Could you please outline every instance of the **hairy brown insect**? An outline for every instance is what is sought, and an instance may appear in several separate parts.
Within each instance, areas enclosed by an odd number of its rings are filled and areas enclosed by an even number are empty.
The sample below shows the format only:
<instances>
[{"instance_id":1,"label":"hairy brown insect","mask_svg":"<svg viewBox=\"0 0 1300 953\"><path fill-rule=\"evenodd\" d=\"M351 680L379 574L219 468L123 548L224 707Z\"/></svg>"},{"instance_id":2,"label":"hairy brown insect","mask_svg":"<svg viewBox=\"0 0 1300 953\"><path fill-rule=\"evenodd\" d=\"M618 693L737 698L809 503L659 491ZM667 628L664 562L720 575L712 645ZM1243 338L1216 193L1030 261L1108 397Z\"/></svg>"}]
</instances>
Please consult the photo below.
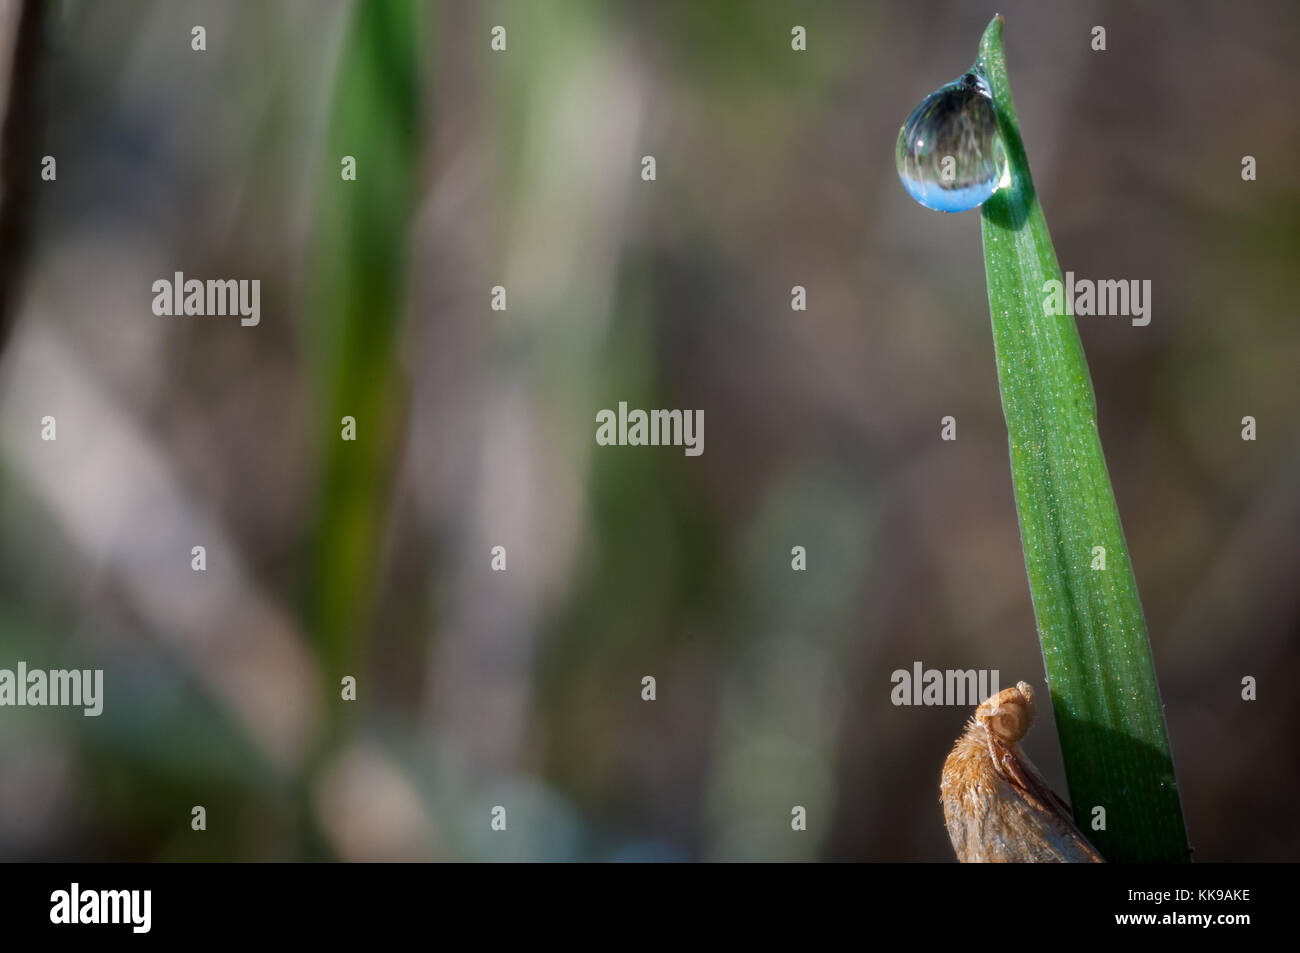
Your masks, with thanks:
<instances>
[{"instance_id":1,"label":"hairy brown insect","mask_svg":"<svg viewBox=\"0 0 1300 953\"><path fill-rule=\"evenodd\" d=\"M944 764L940 789L946 825L959 862L1104 862L1075 825L1068 805L1050 789L1040 774L1018 746L1036 718L1031 686L1023 681L981 702Z\"/></svg>"}]
</instances>

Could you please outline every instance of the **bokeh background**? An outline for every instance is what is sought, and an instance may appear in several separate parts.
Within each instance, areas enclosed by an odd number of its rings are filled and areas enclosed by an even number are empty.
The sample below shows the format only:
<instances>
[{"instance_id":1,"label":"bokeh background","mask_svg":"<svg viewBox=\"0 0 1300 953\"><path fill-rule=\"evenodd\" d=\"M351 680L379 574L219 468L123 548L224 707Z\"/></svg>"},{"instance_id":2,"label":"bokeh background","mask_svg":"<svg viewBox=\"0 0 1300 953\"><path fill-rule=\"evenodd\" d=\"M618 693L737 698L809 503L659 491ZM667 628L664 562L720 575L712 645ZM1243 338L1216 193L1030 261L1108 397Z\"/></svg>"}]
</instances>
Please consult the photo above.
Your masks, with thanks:
<instances>
[{"instance_id":1,"label":"bokeh background","mask_svg":"<svg viewBox=\"0 0 1300 953\"><path fill-rule=\"evenodd\" d=\"M939 768L970 710L892 706L890 672L911 667L992 668L1045 689L1014 509L975 213L944 217L912 203L892 167L897 128L921 97L967 68L991 14L1005 14L1009 71L1036 183L1063 267L1081 277L1151 279L1153 322L1080 318L1099 403L1101 432L1147 616L1190 834L1198 860L1300 860L1297 533L1300 529L1299 340L1295 288L1300 236L1295 3L1207 3L513 2L50 2L38 37L14 40L19 5L6 3L3 294L6 331L0 379L0 666L104 668L106 710L0 709L0 859L952 860L938 801ZM705 410L705 452L595 446L594 414L618 404ZM261 279L262 323L152 315L152 281L185 275ZM1026 745L1055 788L1066 790L1049 706ZM493 805L508 807L508 833L488 829ZM341 415L358 417L358 441L339 440ZM808 832L790 831L793 804L808 808ZM792 25L807 27L808 52L790 51ZM358 157L358 181L340 180L342 155ZM1242 676L1259 678L1259 700L1240 700ZM358 678L357 701L339 700L343 674ZM807 547L808 572L790 570L793 545ZM43 415L57 417L57 442L39 439ZM940 441L942 416L957 417L958 440ZM191 806L207 808L208 831L191 831ZM1258 418L1258 441L1239 439L1245 414ZM657 157L657 181L641 181L641 156ZM790 310L794 284L807 287L808 311ZM57 157L57 181L38 179L45 154ZM508 310L490 310L492 286L507 287ZM190 547L202 544L209 569L191 572ZM1245 154L1258 158L1258 181L1240 179ZM489 569L495 545L507 547L507 572ZM496 24L507 27L506 53L488 46ZM207 28L207 51L191 50L192 26ZM645 674L657 677L657 701L640 699ZM1107 51L1089 48L1096 24L1107 27Z\"/></svg>"}]
</instances>

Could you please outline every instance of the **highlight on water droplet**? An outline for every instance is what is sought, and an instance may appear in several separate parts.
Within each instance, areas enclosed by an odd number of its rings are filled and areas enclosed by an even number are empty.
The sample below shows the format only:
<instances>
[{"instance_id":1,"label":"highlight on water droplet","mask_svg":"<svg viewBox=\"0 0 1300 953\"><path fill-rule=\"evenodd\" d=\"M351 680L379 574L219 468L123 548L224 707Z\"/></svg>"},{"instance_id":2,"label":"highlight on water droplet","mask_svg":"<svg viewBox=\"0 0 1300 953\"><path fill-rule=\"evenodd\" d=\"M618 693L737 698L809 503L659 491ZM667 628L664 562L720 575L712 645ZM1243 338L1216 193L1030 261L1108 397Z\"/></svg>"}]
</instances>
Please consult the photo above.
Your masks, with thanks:
<instances>
[{"instance_id":1,"label":"highlight on water droplet","mask_svg":"<svg viewBox=\"0 0 1300 953\"><path fill-rule=\"evenodd\" d=\"M978 207L1000 189L1010 185L1010 167L999 130L989 88L983 77L973 70L927 96L913 111L900 130L896 150L898 173L905 188L916 201L927 208L945 212L959 212Z\"/></svg>"}]
</instances>

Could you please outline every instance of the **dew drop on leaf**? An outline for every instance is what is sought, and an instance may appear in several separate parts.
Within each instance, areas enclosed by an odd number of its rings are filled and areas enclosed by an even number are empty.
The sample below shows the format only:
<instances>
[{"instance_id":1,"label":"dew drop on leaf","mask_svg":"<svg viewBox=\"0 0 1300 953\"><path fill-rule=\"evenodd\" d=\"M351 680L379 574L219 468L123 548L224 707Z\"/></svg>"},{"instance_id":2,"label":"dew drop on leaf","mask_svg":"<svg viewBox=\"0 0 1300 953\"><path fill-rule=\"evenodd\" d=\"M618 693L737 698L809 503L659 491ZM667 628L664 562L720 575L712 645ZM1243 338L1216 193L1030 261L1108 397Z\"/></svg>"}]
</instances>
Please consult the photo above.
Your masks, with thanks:
<instances>
[{"instance_id":1,"label":"dew drop on leaf","mask_svg":"<svg viewBox=\"0 0 1300 953\"><path fill-rule=\"evenodd\" d=\"M996 192L1010 184L1010 169L987 82L977 72L971 71L927 96L913 111L900 130L896 152L898 173L905 188L916 201L927 208L947 212L959 212L978 207Z\"/></svg>"}]
</instances>

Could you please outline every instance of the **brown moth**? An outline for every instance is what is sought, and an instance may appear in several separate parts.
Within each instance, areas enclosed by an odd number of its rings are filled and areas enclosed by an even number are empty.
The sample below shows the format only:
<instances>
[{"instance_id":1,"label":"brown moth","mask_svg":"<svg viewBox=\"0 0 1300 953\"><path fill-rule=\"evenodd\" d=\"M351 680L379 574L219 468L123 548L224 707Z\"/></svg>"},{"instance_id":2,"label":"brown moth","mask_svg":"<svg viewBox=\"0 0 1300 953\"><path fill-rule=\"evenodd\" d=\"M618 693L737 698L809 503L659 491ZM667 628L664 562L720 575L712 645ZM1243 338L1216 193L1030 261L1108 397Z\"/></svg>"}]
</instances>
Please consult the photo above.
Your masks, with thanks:
<instances>
[{"instance_id":1,"label":"brown moth","mask_svg":"<svg viewBox=\"0 0 1300 953\"><path fill-rule=\"evenodd\" d=\"M1003 690L981 703L945 762L941 779L941 801L950 838L959 862L1104 862L1073 822L1069 806L1053 792L1019 746L1036 717L1031 686L1022 680L1014 687Z\"/></svg>"}]
</instances>

